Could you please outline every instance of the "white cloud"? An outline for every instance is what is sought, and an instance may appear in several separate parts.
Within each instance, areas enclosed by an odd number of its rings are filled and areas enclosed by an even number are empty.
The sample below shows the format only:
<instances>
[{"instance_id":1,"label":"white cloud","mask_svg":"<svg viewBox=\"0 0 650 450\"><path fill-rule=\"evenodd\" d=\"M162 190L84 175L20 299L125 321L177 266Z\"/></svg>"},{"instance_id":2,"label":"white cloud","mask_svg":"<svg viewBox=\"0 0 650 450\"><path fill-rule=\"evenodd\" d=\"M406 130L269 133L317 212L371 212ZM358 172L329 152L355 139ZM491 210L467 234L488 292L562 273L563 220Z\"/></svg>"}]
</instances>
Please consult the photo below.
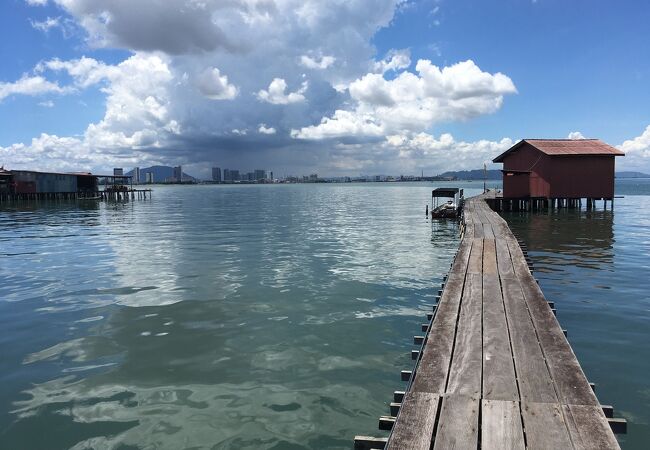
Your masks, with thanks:
<instances>
[{"instance_id":1,"label":"white cloud","mask_svg":"<svg viewBox=\"0 0 650 450\"><path fill-rule=\"evenodd\" d=\"M411 135L391 135L386 138L386 145L399 150L399 157L405 159L416 161L429 159L448 158L453 159L453 166L461 169L474 169L481 166L512 146L514 142L509 138L504 138L499 141L480 140L474 142L456 141L452 135L447 133L443 134L438 138L428 133L419 133Z\"/></svg>"},{"instance_id":2,"label":"white cloud","mask_svg":"<svg viewBox=\"0 0 650 450\"><path fill-rule=\"evenodd\" d=\"M276 134L276 129L272 127L267 127L265 123L264 125L263 123L259 125L258 131L259 133L269 135Z\"/></svg>"},{"instance_id":3,"label":"white cloud","mask_svg":"<svg viewBox=\"0 0 650 450\"><path fill-rule=\"evenodd\" d=\"M574 132L570 132L567 138L570 139L574 140L585 139L585 138L581 132L577 131L572 131Z\"/></svg>"},{"instance_id":4,"label":"white cloud","mask_svg":"<svg viewBox=\"0 0 650 450\"><path fill-rule=\"evenodd\" d=\"M388 54L383 60L375 62L374 67L375 71L379 72L384 73L391 70L397 71L408 68L411 63L410 54L410 50L406 49L400 50L391 50Z\"/></svg>"},{"instance_id":5,"label":"white cloud","mask_svg":"<svg viewBox=\"0 0 650 450\"><path fill-rule=\"evenodd\" d=\"M69 61L54 60L43 63L36 69L43 72L47 70L65 71L73 78L74 86L88 86L103 81L107 82L102 89L106 96L106 112L101 120L88 126L82 137L74 138L45 134L33 139L29 145L19 143L0 148L0 155L7 165L16 168L24 167L60 170L74 170L109 167L117 162L123 164L134 161L153 161L160 160L151 149L161 148L162 143L181 132L180 126L169 111L170 84L173 78L165 57L158 55L136 54L119 64L112 66L87 58ZM76 87L52 87L41 75L38 82L21 83L21 93L70 91ZM6 90L0 84L0 95ZM139 149L148 149L146 154Z\"/></svg>"},{"instance_id":6,"label":"white cloud","mask_svg":"<svg viewBox=\"0 0 650 450\"><path fill-rule=\"evenodd\" d=\"M56 18L47 17L47 19L43 21L36 21L30 20L31 25L33 28L46 33L49 32L50 29L61 26L61 17L54 17Z\"/></svg>"},{"instance_id":7,"label":"white cloud","mask_svg":"<svg viewBox=\"0 0 650 450\"><path fill-rule=\"evenodd\" d=\"M239 91L237 87L229 83L227 75L221 75L220 70L215 68L205 70L198 78L197 84L201 92L208 98L214 100L232 100L237 96Z\"/></svg>"},{"instance_id":8,"label":"white cloud","mask_svg":"<svg viewBox=\"0 0 650 450\"><path fill-rule=\"evenodd\" d=\"M26 0L26 3L31 6L43 6L47 4L48 2L48 0Z\"/></svg>"},{"instance_id":9,"label":"white cloud","mask_svg":"<svg viewBox=\"0 0 650 450\"><path fill-rule=\"evenodd\" d=\"M339 137L344 136L382 136L384 133L384 129L374 121L374 117L369 115L365 116L348 111L342 110L336 110L331 118L324 117L319 125L306 127L299 130L292 129L290 134L292 138L314 140Z\"/></svg>"},{"instance_id":10,"label":"white cloud","mask_svg":"<svg viewBox=\"0 0 650 450\"><path fill-rule=\"evenodd\" d=\"M650 125L648 125L641 135L629 140L624 141L622 144L616 147L626 153L625 156L616 158L617 169L621 169L635 171L650 171Z\"/></svg>"},{"instance_id":11,"label":"white cloud","mask_svg":"<svg viewBox=\"0 0 650 450\"><path fill-rule=\"evenodd\" d=\"M415 68L419 75L409 72L402 72L392 80L388 80L379 74L370 73L356 80L349 85L349 94L356 103L354 111L337 110L332 117L323 119L320 124L292 131L292 137L307 139L319 139L327 137L360 136L374 136L402 131L422 131L438 122L465 120L481 115L493 113L501 107L504 95L516 93L516 89L511 79L501 73L491 74L482 71L470 60L440 69L427 60L419 60Z\"/></svg>"},{"instance_id":12,"label":"white cloud","mask_svg":"<svg viewBox=\"0 0 650 450\"><path fill-rule=\"evenodd\" d=\"M43 101L38 103L38 105L47 108L51 108L55 106L54 102L51 100L46 100L48 101Z\"/></svg>"},{"instance_id":13,"label":"white cloud","mask_svg":"<svg viewBox=\"0 0 650 450\"><path fill-rule=\"evenodd\" d=\"M59 86L56 82L49 81L41 76L35 76L23 75L20 79L14 82L0 82L0 102L7 97L15 95L22 95L35 96L52 93L63 94L70 91L70 89Z\"/></svg>"},{"instance_id":14,"label":"white cloud","mask_svg":"<svg viewBox=\"0 0 650 450\"><path fill-rule=\"evenodd\" d=\"M336 58L332 56L322 56L317 59L306 55L302 55L300 59L301 64L306 67L310 69L318 69L322 70L327 68L331 66L336 60Z\"/></svg>"},{"instance_id":15,"label":"white cloud","mask_svg":"<svg viewBox=\"0 0 650 450\"><path fill-rule=\"evenodd\" d=\"M449 170L468 170L480 168L485 162L489 163L496 156L511 147L514 141L508 137L497 141L481 140L472 142L458 141L450 134L442 134L438 137L427 133L405 133L390 135L380 142L349 144L336 144L332 151L329 170L334 172L357 173L361 171L365 173L418 174L423 170L429 175L439 174Z\"/></svg>"},{"instance_id":16,"label":"white cloud","mask_svg":"<svg viewBox=\"0 0 650 450\"><path fill-rule=\"evenodd\" d=\"M37 65L35 69L36 73L42 74L48 70L55 72L65 72L73 79L75 87L84 89L106 80L110 80L118 76L120 72L118 67L109 65L91 58L85 56L79 59L64 61L57 59L42 62Z\"/></svg>"},{"instance_id":17,"label":"white cloud","mask_svg":"<svg viewBox=\"0 0 650 450\"><path fill-rule=\"evenodd\" d=\"M294 103L303 102L305 98L304 94L308 88L308 84L306 81L302 83L301 88L294 92L285 93L287 88L287 85L285 80L281 78L274 78L270 84L267 90L260 90L257 94L257 98L261 101L273 104L280 104L284 105Z\"/></svg>"}]
</instances>

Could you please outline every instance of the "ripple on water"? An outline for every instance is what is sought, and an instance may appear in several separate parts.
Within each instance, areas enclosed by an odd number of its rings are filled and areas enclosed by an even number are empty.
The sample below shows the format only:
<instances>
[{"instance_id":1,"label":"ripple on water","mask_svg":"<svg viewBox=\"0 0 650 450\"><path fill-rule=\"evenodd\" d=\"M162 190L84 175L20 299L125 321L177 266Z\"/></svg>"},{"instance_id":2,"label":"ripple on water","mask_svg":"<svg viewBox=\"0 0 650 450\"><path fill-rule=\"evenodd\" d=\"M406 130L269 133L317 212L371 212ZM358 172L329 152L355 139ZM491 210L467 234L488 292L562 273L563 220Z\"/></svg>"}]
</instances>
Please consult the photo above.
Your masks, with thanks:
<instances>
[{"instance_id":1,"label":"ripple on water","mask_svg":"<svg viewBox=\"0 0 650 450\"><path fill-rule=\"evenodd\" d=\"M152 200L88 206L66 202L0 209L0 325L0 406L0 441L12 448L46 449L127 448L283 448L348 448L354 435L374 429L395 386L394 373L409 361L410 340L456 250L458 230L454 224L430 224L422 213L430 194L431 184L383 184L364 185L224 186L156 187Z\"/></svg>"}]
</instances>

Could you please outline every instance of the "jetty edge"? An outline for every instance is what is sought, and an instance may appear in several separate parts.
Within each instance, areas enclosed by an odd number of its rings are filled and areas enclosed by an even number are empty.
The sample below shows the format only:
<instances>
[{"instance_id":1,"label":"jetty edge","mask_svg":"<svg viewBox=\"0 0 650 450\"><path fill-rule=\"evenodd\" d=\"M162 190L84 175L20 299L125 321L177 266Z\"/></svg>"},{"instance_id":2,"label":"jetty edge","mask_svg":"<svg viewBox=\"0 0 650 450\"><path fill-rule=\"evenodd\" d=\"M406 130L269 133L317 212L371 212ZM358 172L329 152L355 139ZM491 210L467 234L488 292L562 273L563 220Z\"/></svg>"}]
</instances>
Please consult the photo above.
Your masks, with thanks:
<instances>
[{"instance_id":1,"label":"jetty edge","mask_svg":"<svg viewBox=\"0 0 650 450\"><path fill-rule=\"evenodd\" d=\"M426 324L422 326L423 335L413 338L419 349L412 352L415 365L413 371L401 371L402 381L409 381L406 391L396 391L390 407L391 415L379 417L379 429L392 431L387 439L357 435L354 444L355 449L445 449L449 448L478 449L620 449L613 432L625 432L625 419L613 419L613 407L600 404L556 318L553 304L547 301L531 272L531 263L526 254L525 244L518 242L503 218L491 209L486 201L496 197L493 191L466 200L461 221L461 240L449 272Z\"/></svg>"}]
</instances>

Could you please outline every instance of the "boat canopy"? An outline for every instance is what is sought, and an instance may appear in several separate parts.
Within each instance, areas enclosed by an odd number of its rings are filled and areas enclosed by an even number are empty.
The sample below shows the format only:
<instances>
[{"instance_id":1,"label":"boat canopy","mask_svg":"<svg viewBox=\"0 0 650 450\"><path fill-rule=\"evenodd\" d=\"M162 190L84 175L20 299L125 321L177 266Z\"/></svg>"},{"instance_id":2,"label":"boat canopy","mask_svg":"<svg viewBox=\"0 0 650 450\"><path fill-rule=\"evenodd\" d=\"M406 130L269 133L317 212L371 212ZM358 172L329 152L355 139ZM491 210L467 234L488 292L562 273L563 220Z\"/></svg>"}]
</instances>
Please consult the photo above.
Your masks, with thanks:
<instances>
[{"instance_id":1,"label":"boat canopy","mask_svg":"<svg viewBox=\"0 0 650 450\"><path fill-rule=\"evenodd\" d=\"M437 188L432 191L432 198L435 197L444 197L455 198L457 194L458 195L463 196L463 190L458 188Z\"/></svg>"}]
</instances>

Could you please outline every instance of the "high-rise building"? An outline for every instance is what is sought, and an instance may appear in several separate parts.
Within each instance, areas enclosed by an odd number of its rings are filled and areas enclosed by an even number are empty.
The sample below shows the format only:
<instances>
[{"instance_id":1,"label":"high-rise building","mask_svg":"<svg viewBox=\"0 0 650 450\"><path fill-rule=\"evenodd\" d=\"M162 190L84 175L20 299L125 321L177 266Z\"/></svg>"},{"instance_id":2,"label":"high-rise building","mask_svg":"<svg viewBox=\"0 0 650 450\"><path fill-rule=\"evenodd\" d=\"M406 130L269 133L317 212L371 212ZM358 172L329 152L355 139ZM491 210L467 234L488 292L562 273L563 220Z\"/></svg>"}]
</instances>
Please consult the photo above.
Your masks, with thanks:
<instances>
[{"instance_id":1,"label":"high-rise building","mask_svg":"<svg viewBox=\"0 0 650 450\"><path fill-rule=\"evenodd\" d=\"M140 175L141 176L139 167L135 167L133 170L133 183L135 184L139 184L141 181Z\"/></svg>"},{"instance_id":2,"label":"high-rise building","mask_svg":"<svg viewBox=\"0 0 650 450\"><path fill-rule=\"evenodd\" d=\"M273 175L273 171L270 171L270 177L269 177L272 182L274 179Z\"/></svg>"},{"instance_id":3,"label":"high-rise building","mask_svg":"<svg viewBox=\"0 0 650 450\"><path fill-rule=\"evenodd\" d=\"M222 181L221 174L221 169L218 167L213 167L212 170L212 180L215 182L220 182Z\"/></svg>"},{"instance_id":4,"label":"high-rise building","mask_svg":"<svg viewBox=\"0 0 650 450\"><path fill-rule=\"evenodd\" d=\"M232 170L231 168L230 172L231 176L231 181L240 181L240 177L239 170Z\"/></svg>"},{"instance_id":5,"label":"high-rise building","mask_svg":"<svg viewBox=\"0 0 650 450\"><path fill-rule=\"evenodd\" d=\"M265 170L257 169L254 172L254 178L256 181L260 181L265 179L266 177L266 172Z\"/></svg>"},{"instance_id":6,"label":"high-rise building","mask_svg":"<svg viewBox=\"0 0 650 450\"><path fill-rule=\"evenodd\" d=\"M223 181L226 182L230 182L232 181L232 177L231 172L229 169L224 169L223 172Z\"/></svg>"},{"instance_id":7,"label":"high-rise building","mask_svg":"<svg viewBox=\"0 0 650 450\"><path fill-rule=\"evenodd\" d=\"M182 172L182 166L180 165L173 168L173 175L172 177L174 182L181 182L183 181Z\"/></svg>"},{"instance_id":8,"label":"high-rise building","mask_svg":"<svg viewBox=\"0 0 650 450\"><path fill-rule=\"evenodd\" d=\"M154 183L154 176L153 172L146 172L146 182L147 184L151 184Z\"/></svg>"},{"instance_id":9,"label":"high-rise building","mask_svg":"<svg viewBox=\"0 0 650 450\"><path fill-rule=\"evenodd\" d=\"M123 168L114 168L113 171L113 175L116 176L123 176Z\"/></svg>"}]
</instances>

